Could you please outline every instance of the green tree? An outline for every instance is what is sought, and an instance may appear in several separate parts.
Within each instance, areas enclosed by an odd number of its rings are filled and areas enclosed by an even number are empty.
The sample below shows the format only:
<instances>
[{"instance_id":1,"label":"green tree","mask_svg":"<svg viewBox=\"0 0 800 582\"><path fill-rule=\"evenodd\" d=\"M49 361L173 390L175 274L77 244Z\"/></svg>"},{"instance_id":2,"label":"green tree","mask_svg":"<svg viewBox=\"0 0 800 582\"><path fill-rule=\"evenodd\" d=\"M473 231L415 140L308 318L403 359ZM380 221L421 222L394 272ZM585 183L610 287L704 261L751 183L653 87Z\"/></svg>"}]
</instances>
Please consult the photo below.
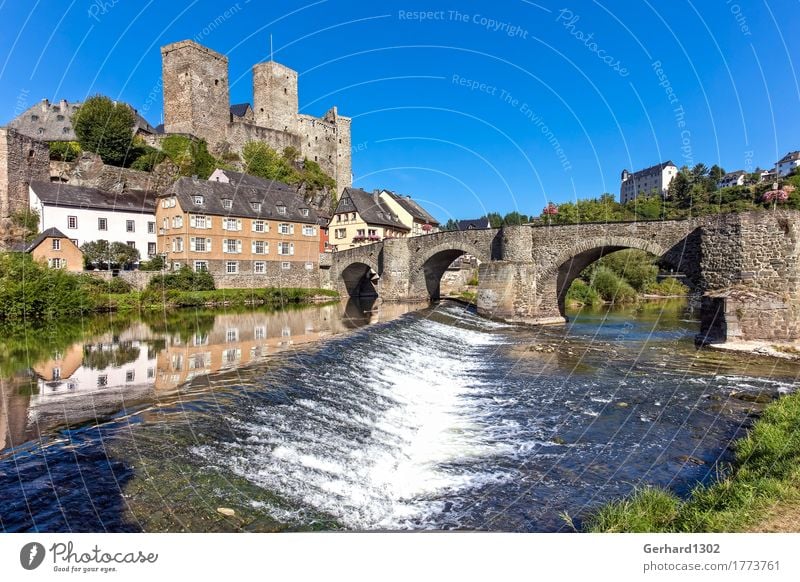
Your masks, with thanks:
<instances>
[{"instance_id":1,"label":"green tree","mask_svg":"<svg viewBox=\"0 0 800 582\"><path fill-rule=\"evenodd\" d=\"M511 226L516 225L521 225L529 222L528 216L520 213L516 211L513 211L505 215L503 219L503 224Z\"/></svg>"},{"instance_id":2,"label":"green tree","mask_svg":"<svg viewBox=\"0 0 800 582\"><path fill-rule=\"evenodd\" d=\"M107 268L110 263L110 246L108 240L100 239L101 240L86 242L80 248L83 254L85 268L96 268L103 269Z\"/></svg>"},{"instance_id":3,"label":"green tree","mask_svg":"<svg viewBox=\"0 0 800 582\"><path fill-rule=\"evenodd\" d=\"M500 214L495 212L491 212L486 215L492 228L500 228L503 224L503 219Z\"/></svg>"},{"instance_id":4,"label":"green tree","mask_svg":"<svg viewBox=\"0 0 800 582\"><path fill-rule=\"evenodd\" d=\"M454 231L458 230L458 221L452 218L450 218L441 229L441 230L448 231Z\"/></svg>"},{"instance_id":5,"label":"green tree","mask_svg":"<svg viewBox=\"0 0 800 582\"><path fill-rule=\"evenodd\" d=\"M122 268L129 268L139 261L140 255L139 251L133 247L123 242L114 242L110 244L109 253L112 265Z\"/></svg>"},{"instance_id":6,"label":"green tree","mask_svg":"<svg viewBox=\"0 0 800 582\"><path fill-rule=\"evenodd\" d=\"M116 102L105 96L97 95L88 99L81 105L73 118L73 126L80 145L83 150L98 154L104 162L111 165L120 166L124 165L129 156L133 138L134 114L130 107L125 104Z\"/></svg>"}]
</instances>

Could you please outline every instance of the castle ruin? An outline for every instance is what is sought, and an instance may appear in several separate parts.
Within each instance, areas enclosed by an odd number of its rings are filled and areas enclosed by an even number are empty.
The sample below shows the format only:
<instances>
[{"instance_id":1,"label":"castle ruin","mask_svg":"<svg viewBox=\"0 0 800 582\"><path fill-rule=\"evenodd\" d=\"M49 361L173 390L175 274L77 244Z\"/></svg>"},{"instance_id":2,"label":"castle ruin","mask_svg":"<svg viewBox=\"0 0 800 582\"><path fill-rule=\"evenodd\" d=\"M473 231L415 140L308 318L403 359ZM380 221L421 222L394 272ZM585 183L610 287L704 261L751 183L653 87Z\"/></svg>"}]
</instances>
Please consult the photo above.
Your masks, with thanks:
<instances>
[{"instance_id":1,"label":"castle ruin","mask_svg":"<svg viewBox=\"0 0 800 582\"><path fill-rule=\"evenodd\" d=\"M298 113L298 73L272 60L253 66L253 104L230 105L227 57L191 40L185 40L161 47L162 63L165 134L188 134L204 139L215 154L240 153L249 141L260 141L279 151L292 146L306 158L317 162L326 173L335 179L338 193L352 185L351 148L351 119L338 114L336 107L332 107L321 119Z\"/></svg>"}]
</instances>

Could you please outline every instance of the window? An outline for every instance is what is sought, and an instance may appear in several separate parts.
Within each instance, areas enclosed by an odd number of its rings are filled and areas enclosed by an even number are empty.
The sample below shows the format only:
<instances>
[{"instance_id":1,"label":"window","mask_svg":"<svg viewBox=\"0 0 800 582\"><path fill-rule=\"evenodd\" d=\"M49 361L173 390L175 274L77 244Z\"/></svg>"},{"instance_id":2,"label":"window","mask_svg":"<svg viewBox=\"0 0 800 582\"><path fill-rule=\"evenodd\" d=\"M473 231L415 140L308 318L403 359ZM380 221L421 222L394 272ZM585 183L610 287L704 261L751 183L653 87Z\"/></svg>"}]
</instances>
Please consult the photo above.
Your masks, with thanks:
<instances>
[{"instance_id":1,"label":"window","mask_svg":"<svg viewBox=\"0 0 800 582\"><path fill-rule=\"evenodd\" d=\"M182 265L181 262L174 262L173 261L172 266L173 271L178 271L180 270Z\"/></svg>"},{"instance_id":2,"label":"window","mask_svg":"<svg viewBox=\"0 0 800 582\"><path fill-rule=\"evenodd\" d=\"M232 207L233 202L232 199L222 199L222 204L224 209L230 210Z\"/></svg>"},{"instance_id":3,"label":"window","mask_svg":"<svg viewBox=\"0 0 800 582\"><path fill-rule=\"evenodd\" d=\"M62 259L58 258L52 258L48 260L48 267L55 269L60 269L66 267L66 261Z\"/></svg>"},{"instance_id":4,"label":"window","mask_svg":"<svg viewBox=\"0 0 800 582\"><path fill-rule=\"evenodd\" d=\"M230 231L237 231L241 230L242 223L241 219L231 218L226 218L223 222L223 229Z\"/></svg>"},{"instance_id":5,"label":"window","mask_svg":"<svg viewBox=\"0 0 800 582\"><path fill-rule=\"evenodd\" d=\"M126 373L126 382L133 382L135 377L135 371L133 370L127 370Z\"/></svg>"},{"instance_id":6,"label":"window","mask_svg":"<svg viewBox=\"0 0 800 582\"><path fill-rule=\"evenodd\" d=\"M39 116L37 115L31 115L31 120L33 121L37 121L39 120Z\"/></svg>"},{"instance_id":7,"label":"window","mask_svg":"<svg viewBox=\"0 0 800 582\"><path fill-rule=\"evenodd\" d=\"M339 228L335 229L334 235L336 239L344 239L346 236L346 229L344 228Z\"/></svg>"},{"instance_id":8,"label":"window","mask_svg":"<svg viewBox=\"0 0 800 582\"><path fill-rule=\"evenodd\" d=\"M206 261L194 261L194 271L197 272L207 272L208 270L208 262Z\"/></svg>"},{"instance_id":9,"label":"window","mask_svg":"<svg viewBox=\"0 0 800 582\"><path fill-rule=\"evenodd\" d=\"M252 220L252 232L268 232L268 226L265 220Z\"/></svg>"},{"instance_id":10,"label":"window","mask_svg":"<svg viewBox=\"0 0 800 582\"><path fill-rule=\"evenodd\" d=\"M148 256L152 256L156 255L157 251L156 247L156 243L152 242L148 242Z\"/></svg>"},{"instance_id":11,"label":"window","mask_svg":"<svg viewBox=\"0 0 800 582\"><path fill-rule=\"evenodd\" d=\"M365 237L365 230L363 229L358 229L356 233L356 236L359 237Z\"/></svg>"},{"instance_id":12,"label":"window","mask_svg":"<svg viewBox=\"0 0 800 582\"><path fill-rule=\"evenodd\" d=\"M253 211L260 212L262 206L260 202L251 202L250 204Z\"/></svg>"},{"instance_id":13,"label":"window","mask_svg":"<svg viewBox=\"0 0 800 582\"><path fill-rule=\"evenodd\" d=\"M168 229L169 227L169 219L166 217L165 216L162 220L162 231L164 231Z\"/></svg>"},{"instance_id":14,"label":"window","mask_svg":"<svg viewBox=\"0 0 800 582\"><path fill-rule=\"evenodd\" d=\"M304 216L309 216L309 209L307 208L301 208L300 211L301 215Z\"/></svg>"},{"instance_id":15,"label":"window","mask_svg":"<svg viewBox=\"0 0 800 582\"><path fill-rule=\"evenodd\" d=\"M135 241L127 241L126 244L132 248L136 248L135 245Z\"/></svg>"},{"instance_id":16,"label":"window","mask_svg":"<svg viewBox=\"0 0 800 582\"><path fill-rule=\"evenodd\" d=\"M253 272L256 274L265 274L266 272L266 262L262 261L255 261L254 263Z\"/></svg>"},{"instance_id":17,"label":"window","mask_svg":"<svg viewBox=\"0 0 800 582\"><path fill-rule=\"evenodd\" d=\"M148 221L147 225L148 231L147 229L148 234L155 234L155 222L149 221Z\"/></svg>"},{"instance_id":18,"label":"window","mask_svg":"<svg viewBox=\"0 0 800 582\"><path fill-rule=\"evenodd\" d=\"M278 205L276 207L278 214L285 215L287 210L285 205Z\"/></svg>"},{"instance_id":19,"label":"window","mask_svg":"<svg viewBox=\"0 0 800 582\"><path fill-rule=\"evenodd\" d=\"M211 218L204 215L190 215L190 226L195 228L204 229L212 227L212 222Z\"/></svg>"},{"instance_id":20,"label":"window","mask_svg":"<svg viewBox=\"0 0 800 582\"><path fill-rule=\"evenodd\" d=\"M239 271L239 265L238 261L227 261L226 264L226 273L229 274L237 274Z\"/></svg>"},{"instance_id":21,"label":"window","mask_svg":"<svg viewBox=\"0 0 800 582\"><path fill-rule=\"evenodd\" d=\"M252 242L252 247L251 249L253 254L268 254L268 242L261 240L256 240Z\"/></svg>"},{"instance_id":22,"label":"window","mask_svg":"<svg viewBox=\"0 0 800 582\"><path fill-rule=\"evenodd\" d=\"M59 239L52 239L52 250L57 250L57 251L61 249L61 240Z\"/></svg>"},{"instance_id":23,"label":"window","mask_svg":"<svg viewBox=\"0 0 800 582\"><path fill-rule=\"evenodd\" d=\"M316 233L315 229L313 226L305 225L302 230L302 234L305 236L314 236Z\"/></svg>"},{"instance_id":24,"label":"window","mask_svg":"<svg viewBox=\"0 0 800 582\"><path fill-rule=\"evenodd\" d=\"M177 237L173 239L172 244L172 251L175 252L183 252L183 241L182 237Z\"/></svg>"},{"instance_id":25,"label":"window","mask_svg":"<svg viewBox=\"0 0 800 582\"><path fill-rule=\"evenodd\" d=\"M104 387L108 385L108 375L106 374L102 374L104 375L99 375L97 379L97 383L98 387Z\"/></svg>"},{"instance_id":26,"label":"window","mask_svg":"<svg viewBox=\"0 0 800 582\"><path fill-rule=\"evenodd\" d=\"M279 233L282 234L293 234L294 232L294 225L292 224L284 223L280 223L279 226Z\"/></svg>"},{"instance_id":27,"label":"window","mask_svg":"<svg viewBox=\"0 0 800 582\"><path fill-rule=\"evenodd\" d=\"M68 225L67 225L69 229L77 229L78 227L78 221L77 216L68 216Z\"/></svg>"},{"instance_id":28,"label":"window","mask_svg":"<svg viewBox=\"0 0 800 582\"><path fill-rule=\"evenodd\" d=\"M289 270L291 267L291 263L289 262L282 262L281 264L281 268L284 270Z\"/></svg>"},{"instance_id":29,"label":"window","mask_svg":"<svg viewBox=\"0 0 800 582\"><path fill-rule=\"evenodd\" d=\"M313 270L313 262L306 262L305 265L305 269L311 271L309 270Z\"/></svg>"},{"instance_id":30,"label":"window","mask_svg":"<svg viewBox=\"0 0 800 582\"><path fill-rule=\"evenodd\" d=\"M242 253L242 241L234 239L225 239L223 242L223 249L225 253Z\"/></svg>"},{"instance_id":31,"label":"window","mask_svg":"<svg viewBox=\"0 0 800 582\"><path fill-rule=\"evenodd\" d=\"M108 229L108 225L107 218L101 218L98 218L98 230L105 231Z\"/></svg>"},{"instance_id":32,"label":"window","mask_svg":"<svg viewBox=\"0 0 800 582\"><path fill-rule=\"evenodd\" d=\"M267 339L266 338L266 326L256 326L254 329L254 339L259 340Z\"/></svg>"},{"instance_id":33,"label":"window","mask_svg":"<svg viewBox=\"0 0 800 582\"><path fill-rule=\"evenodd\" d=\"M278 255L294 255L294 243L282 242L278 244Z\"/></svg>"},{"instance_id":34,"label":"window","mask_svg":"<svg viewBox=\"0 0 800 582\"><path fill-rule=\"evenodd\" d=\"M192 197L195 205L203 205L204 201L204 197L200 195L196 195Z\"/></svg>"},{"instance_id":35,"label":"window","mask_svg":"<svg viewBox=\"0 0 800 582\"><path fill-rule=\"evenodd\" d=\"M198 252L211 252L211 238L194 237L190 237L190 250Z\"/></svg>"},{"instance_id":36,"label":"window","mask_svg":"<svg viewBox=\"0 0 800 582\"><path fill-rule=\"evenodd\" d=\"M183 224L183 215L173 216L172 224L173 228L182 228Z\"/></svg>"},{"instance_id":37,"label":"window","mask_svg":"<svg viewBox=\"0 0 800 582\"><path fill-rule=\"evenodd\" d=\"M133 220L126 220L126 232L135 232L135 221Z\"/></svg>"}]
</instances>

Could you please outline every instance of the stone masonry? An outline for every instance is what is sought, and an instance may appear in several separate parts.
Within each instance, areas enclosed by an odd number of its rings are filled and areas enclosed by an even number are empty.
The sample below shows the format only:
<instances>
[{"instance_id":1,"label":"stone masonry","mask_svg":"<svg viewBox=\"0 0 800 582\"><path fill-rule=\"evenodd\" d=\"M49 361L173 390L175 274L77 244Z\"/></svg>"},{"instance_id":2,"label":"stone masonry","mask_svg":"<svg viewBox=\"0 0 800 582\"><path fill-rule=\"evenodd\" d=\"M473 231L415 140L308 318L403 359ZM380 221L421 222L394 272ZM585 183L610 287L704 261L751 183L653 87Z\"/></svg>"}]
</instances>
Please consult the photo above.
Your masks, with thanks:
<instances>
[{"instance_id":1,"label":"stone masonry","mask_svg":"<svg viewBox=\"0 0 800 582\"><path fill-rule=\"evenodd\" d=\"M235 117L230 111L227 57L191 40L185 40L162 47L162 63L165 128L166 133L189 134L206 140L214 154L240 153L248 141L262 141L279 151L290 146L295 148L305 157L320 164L321 168L337 182L337 194L352 184L351 147L351 119L338 114L336 107L331 108L322 118L298 114L298 73L276 62L258 63L253 68L253 119Z\"/></svg>"},{"instance_id":2,"label":"stone masonry","mask_svg":"<svg viewBox=\"0 0 800 582\"><path fill-rule=\"evenodd\" d=\"M508 321L533 324L565 322L564 299L570 285L583 269L606 254L628 248L642 249L659 257L662 267L683 273L692 287L702 296L700 343L745 339L800 340L800 211L775 211L712 216L685 220L548 226L541 225L465 231L447 231L419 237L395 239L334 253L328 274L330 286L349 296L376 294L385 300L438 299L440 292L440 280L448 265L457 257L469 253L480 261L477 306L480 314Z\"/></svg>"}]
</instances>

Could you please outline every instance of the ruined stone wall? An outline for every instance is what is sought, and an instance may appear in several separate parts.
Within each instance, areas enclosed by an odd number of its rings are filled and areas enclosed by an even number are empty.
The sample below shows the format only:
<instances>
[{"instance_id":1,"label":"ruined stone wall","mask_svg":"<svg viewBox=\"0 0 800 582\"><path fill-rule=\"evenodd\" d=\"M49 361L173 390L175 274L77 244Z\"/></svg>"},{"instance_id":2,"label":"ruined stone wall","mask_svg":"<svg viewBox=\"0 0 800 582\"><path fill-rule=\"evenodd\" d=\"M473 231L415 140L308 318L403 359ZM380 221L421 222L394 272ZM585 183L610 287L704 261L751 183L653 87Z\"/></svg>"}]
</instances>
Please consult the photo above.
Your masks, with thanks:
<instances>
[{"instance_id":1,"label":"ruined stone wall","mask_svg":"<svg viewBox=\"0 0 800 582\"><path fill-rule=\"evenodd\" d=\"M96 188L109 192L117 193L129 190L143 190L160 192L165 190L174 183L178 176L178 169L175 165L168 161L163 162L151 172L147 172L105 165L98 155L84 151L76 162L63 162L53 161L49 162L49 180L77 186Z\"/></svg>"}]
</instances>

